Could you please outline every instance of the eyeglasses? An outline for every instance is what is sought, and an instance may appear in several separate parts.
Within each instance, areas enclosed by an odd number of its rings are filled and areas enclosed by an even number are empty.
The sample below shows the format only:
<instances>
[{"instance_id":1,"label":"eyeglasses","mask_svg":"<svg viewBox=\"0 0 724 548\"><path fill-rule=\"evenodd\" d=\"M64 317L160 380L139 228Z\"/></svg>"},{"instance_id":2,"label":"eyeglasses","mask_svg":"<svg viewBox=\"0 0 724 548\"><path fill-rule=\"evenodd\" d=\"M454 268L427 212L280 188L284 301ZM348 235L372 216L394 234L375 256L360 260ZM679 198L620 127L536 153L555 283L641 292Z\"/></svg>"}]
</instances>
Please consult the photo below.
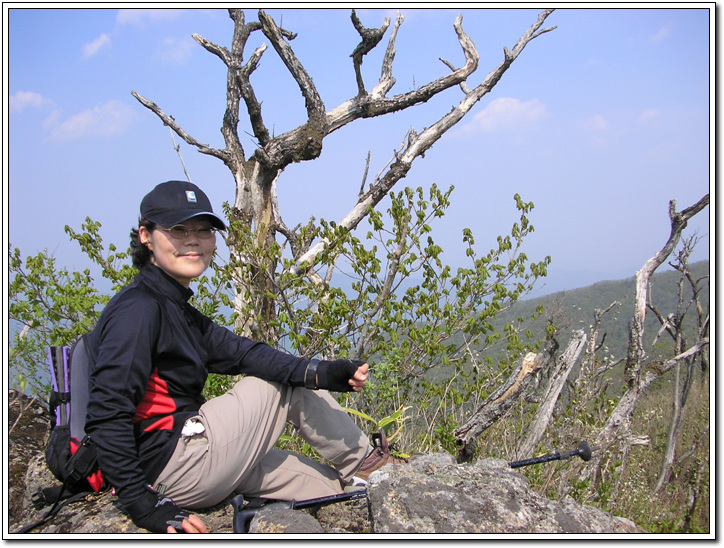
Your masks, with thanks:
<instances>
[{"instance_id":1,"label":"eyeglasses","mask_svg":"<svg viewBox=\"0 0 724 548\"><path fill-rule=\"evenodd\" d=\"M217 229L212 227L201 227L194 229L189 229L181 225L176 225L169 228L157 227L167 232L175 239L180 240L186 239L193 232L200 239L211 239L216 233Z\"/></svg>"}]
</instances>

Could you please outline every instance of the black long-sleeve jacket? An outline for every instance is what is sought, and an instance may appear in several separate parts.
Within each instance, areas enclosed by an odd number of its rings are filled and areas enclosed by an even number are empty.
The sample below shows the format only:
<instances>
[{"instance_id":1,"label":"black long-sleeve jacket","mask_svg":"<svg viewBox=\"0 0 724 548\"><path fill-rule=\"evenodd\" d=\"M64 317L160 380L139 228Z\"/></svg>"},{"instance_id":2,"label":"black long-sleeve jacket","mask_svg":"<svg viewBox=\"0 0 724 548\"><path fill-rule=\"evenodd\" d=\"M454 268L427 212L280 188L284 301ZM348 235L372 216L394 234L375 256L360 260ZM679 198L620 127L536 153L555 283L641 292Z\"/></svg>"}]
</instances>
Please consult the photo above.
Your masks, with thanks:
<instances>
[{"instance_id":1,"label":"black long-sleeve jacket","mask_svg":"<svg viewBox=\"0 0 724 548\"><path fill-rule=\"evenodd\" d=\"M122 503L131 503L144 495L144 485L153 483L173 453L184 422L197 413L204 400L201 395L208 373L245 374L296 386L304 386L304 374L308 361L276 350L265 344L242 337L213 322L187 302L193 293L154 265L143 269L130 284L113 297L102 313L95 329L88 337L87 344L95 363L90 375L90 401L87 409L86 430L96 444L100 467L105 477L115 488Z\"/></svg>"}]
</instances>

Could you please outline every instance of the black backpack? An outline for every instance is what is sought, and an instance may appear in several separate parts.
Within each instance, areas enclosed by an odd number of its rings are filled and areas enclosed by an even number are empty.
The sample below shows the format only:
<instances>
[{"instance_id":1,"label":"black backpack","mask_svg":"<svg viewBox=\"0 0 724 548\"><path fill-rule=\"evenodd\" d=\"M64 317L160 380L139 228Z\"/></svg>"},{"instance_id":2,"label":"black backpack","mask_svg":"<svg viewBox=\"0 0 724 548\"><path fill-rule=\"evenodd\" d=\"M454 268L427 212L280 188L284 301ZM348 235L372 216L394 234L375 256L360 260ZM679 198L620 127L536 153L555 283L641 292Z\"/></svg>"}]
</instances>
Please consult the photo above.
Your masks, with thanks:
<instances>
[{"instance_id":1,"label":"black backpack","mask_svg":"<svg viewBox=\"0 0 724 548\"><path fill-rule=\"evenodd\" d=\"M39 521L23 529L19 533L25 533L47 521L55 515L65 504L81 498L92 492L99 492L107 487L98 465L95 448L91 438L85 434L86 410L89 398L89 377L92 360L83 335L70 347L53 346L49 348L49 364L52 382L52 390L49 402L50 424L50 436L45 450L46 464L49 469L62 485L42 489L33 495L32 500L36 510L52 504L50 511Z\"/></svg>"}]
</instances>

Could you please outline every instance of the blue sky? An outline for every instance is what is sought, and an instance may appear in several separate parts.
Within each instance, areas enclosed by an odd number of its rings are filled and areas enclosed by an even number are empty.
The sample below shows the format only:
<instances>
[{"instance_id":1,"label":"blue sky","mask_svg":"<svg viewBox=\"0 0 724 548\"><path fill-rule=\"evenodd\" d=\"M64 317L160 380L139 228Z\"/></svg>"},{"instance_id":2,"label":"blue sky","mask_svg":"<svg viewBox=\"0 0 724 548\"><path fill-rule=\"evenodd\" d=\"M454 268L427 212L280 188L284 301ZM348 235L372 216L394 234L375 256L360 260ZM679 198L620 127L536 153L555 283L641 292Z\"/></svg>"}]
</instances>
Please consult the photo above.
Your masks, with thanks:
<instances>
[{"instance_id":1,"label":"blue sky","mask_svg":"<svg viewBox=\"0 0 724 548\"><path fill-rule=\"evenodd\" d=\"M447 216L432 231L453 267L464 263L463 229L471 228L482 253L495 246L497 234L507 234L517 218L513 194L536 204L530 219L536 229L523 250L532 261L552 256L545 292L630 276L665 243L669 233L668 201L675 198L681 211L711 190L710 120L712 4L685 4L689 9L658 9L644 3L645 9L596 9L590 4L580 9L558 9L545 23L558 29L531 42L493 90L422 159L417 160L402 185L456 187ZM197 140L222 149L221 121L225 106L225 66L190 38L193 32L228 48L233 27L225 9L30 9L34 4L5 5L5 101L5 237L27 257L47 248L62 267L84 268L87 262L62 229L67 224L78 231L86 215L101 223L104 242L126 248L142 196L160 181L185 178L167 127L131 96L131 89L155 102ZM457 87L416 108L379 119L355 122L328 137L319 160L289 166L277 183L281 213L288 227L314 218L339 219L354 205L367 155L371 151L370 177L383 169L410 126L418 131L432 124L463 98ZM479 49L480 67L469 83L476 86L535 20L540 9L474 9L463 3L459 9L402 9L405 20L398 35L393 73L398 81L390 94L402 93L448 73L439 57L461 66L463 57L452 26L458 13L463 13L463 27ZM314 80L328 111L357 93L350 55L359 40L346 9L267 9L280 25L299 34L290 44ZM277 135L304 122L304 103L295 85L270 47L252 79L268 125ZM221 161L201 154L175 137L192 180L206 190L216 210L234 197L234 182ZM710 210L706 208L685 231L702 237L693 260L709 259ZM363 68L368 89L376 83L385 42L365 59ZM364 26L377 28L394 10L357 9ZM245 57L264 40L255 33ZM256 10L246 10L246 21L256 20ZM245 144L247 156L254 152L251 138Z\"/></svg>"}]
</instances>

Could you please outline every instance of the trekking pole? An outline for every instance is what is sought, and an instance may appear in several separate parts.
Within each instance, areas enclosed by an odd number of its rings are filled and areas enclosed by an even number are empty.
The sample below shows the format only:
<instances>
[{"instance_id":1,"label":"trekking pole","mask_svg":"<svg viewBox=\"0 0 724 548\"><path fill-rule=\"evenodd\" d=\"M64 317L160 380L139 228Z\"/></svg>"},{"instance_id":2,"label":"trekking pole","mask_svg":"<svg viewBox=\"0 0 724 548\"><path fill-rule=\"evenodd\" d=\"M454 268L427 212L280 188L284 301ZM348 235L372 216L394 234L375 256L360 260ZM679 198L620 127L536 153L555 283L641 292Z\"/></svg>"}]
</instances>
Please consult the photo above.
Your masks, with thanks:
<instances>
[{"instance_id":1,"label":"trekking pole","mask_svg":"<svg viewBox=\"0 0 724 548\"><path fill-rule=\"evenodd\" d=\"M298 501L294 500L290 501L276 501L272 499L256 498L245 504L243 495L237 495L232 499L232 503L234 511L233 528L235 533L247 533L250 524L254 516L264 507L277 507L287 509L301 509L313 507L320 507L339 502L358 499L366 497L366 490L358 490L360 491L349 492L317 498Z\"/></svg>"},{"instance_id":2,"label":"trekking pole","mask_svg":"<svg viewBox=\"0 0 724 548\"><path fill-rule=\"evenodd\" d=\"M576 450L557 452L548 455L507 463L511 468L515 468L556 460L563 460L575 456L579 456L584 461L590 461L592 454L592 449L586 441L581 441Z\"/></svg>"}]
</instances>

